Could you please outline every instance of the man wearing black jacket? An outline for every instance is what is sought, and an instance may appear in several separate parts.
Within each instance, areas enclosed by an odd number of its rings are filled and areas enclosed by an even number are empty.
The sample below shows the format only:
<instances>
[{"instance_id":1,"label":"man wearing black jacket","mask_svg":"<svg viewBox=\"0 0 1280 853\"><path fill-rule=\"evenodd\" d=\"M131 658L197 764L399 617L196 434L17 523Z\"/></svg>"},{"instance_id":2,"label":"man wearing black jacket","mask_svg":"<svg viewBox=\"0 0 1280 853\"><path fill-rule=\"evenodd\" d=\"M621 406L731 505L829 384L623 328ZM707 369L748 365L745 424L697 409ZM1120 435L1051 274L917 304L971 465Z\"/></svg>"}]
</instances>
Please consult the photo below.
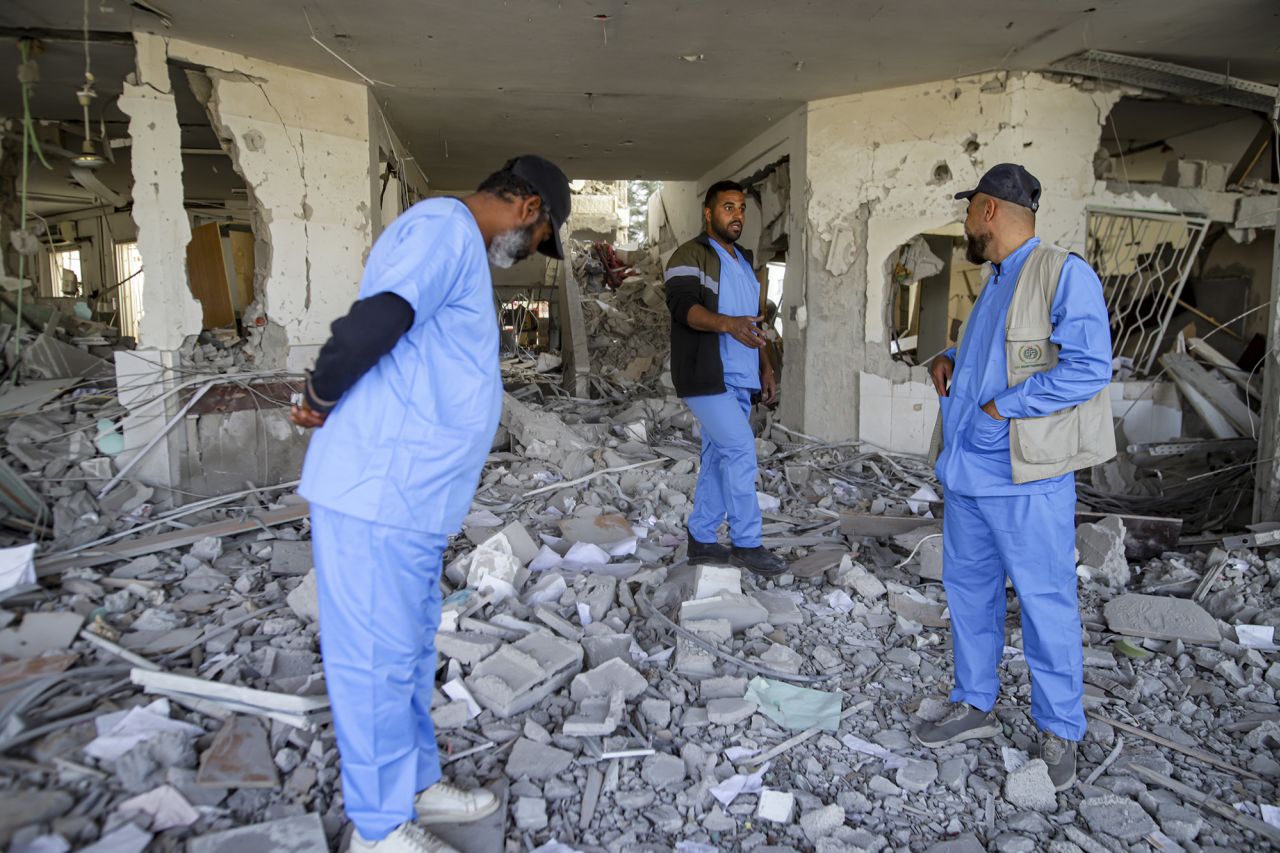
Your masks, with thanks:
<instances>
[{"instance_id":1,"label":"man wearing black jacket","mask_svg":"<svg viewBox=\"0 0 1280 853\"><path fill-rule=\"evenodd\" d=\"M760 294L749 252L737 245L745 217L745 197L741 185L723 180L709 187L703 205L704 233L679 247L668 262L665 275L666 300L671 314L671 369L674 388L700 422L702 441L701 463L692 512L688 520L690 562L731 562L764 577L778 576L787 570L787 563L761 546L762 520L755 487L758 469L754 436L748 420L754 396L769 405L777 399L777 384L759 317ZM718 544L718 532L727 516L733 548Z\"/></svg>"}]
</instances>

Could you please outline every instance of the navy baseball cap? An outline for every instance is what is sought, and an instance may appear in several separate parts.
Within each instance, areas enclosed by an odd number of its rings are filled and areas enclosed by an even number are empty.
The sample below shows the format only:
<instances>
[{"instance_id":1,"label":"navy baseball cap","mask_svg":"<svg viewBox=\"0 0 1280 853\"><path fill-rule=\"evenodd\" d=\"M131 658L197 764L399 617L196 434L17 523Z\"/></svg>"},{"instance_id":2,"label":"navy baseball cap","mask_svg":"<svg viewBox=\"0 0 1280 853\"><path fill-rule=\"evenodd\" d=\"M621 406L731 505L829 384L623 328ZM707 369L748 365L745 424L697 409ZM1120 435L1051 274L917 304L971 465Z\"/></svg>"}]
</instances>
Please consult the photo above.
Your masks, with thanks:
<instances>
[{"instance_id":1,"label":"navy baseball cap","mask_svg":"<svg viewBox=\"0 0 1280 853\"><path fill-rule=\"evenodd\" d=\"M523 155L506 163L501 171L510 171L527 181L537 192L542 199L548 213L552 231L551 236L537 247L541 254L560 260L565 259L559 230L567 220L571 211L571 193L568 179L561 169L549 160L536 155Z\"/></svg>"},{"instance_id":2,"label":"navy baseball cap","mask_svg":"<svg viewBox=\"0 0 1280 853\"><path fill-rule=\"evenodd\" d=\"M984 174L975 189L955 194L956 199L971 199L976 193L981 193L1026 207L1034 212L1038 210L1041 188L1040 182L1023 167L1017 164L1003 163L993 167Z\"/></svg>"}]
</instances>

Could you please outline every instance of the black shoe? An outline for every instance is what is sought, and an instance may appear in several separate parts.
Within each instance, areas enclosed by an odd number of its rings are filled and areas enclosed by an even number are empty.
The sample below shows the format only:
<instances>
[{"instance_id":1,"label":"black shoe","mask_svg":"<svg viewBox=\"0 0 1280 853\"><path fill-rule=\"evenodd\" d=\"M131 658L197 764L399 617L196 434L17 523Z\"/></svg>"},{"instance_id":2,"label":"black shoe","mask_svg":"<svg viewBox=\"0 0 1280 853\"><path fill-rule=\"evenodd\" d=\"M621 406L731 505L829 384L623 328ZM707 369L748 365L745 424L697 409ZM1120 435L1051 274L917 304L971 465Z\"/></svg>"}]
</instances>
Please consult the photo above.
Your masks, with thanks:
<instances>
[{"instance_id":1,"label":"black shoe","mask_svg":"<svg viewBox=\"0 0 1280 853\"><path fill-rule=\"evenodd\" d=\"M1057 791L1062 791L1072 786L1076 779L1076 756L1077 746L1076 742L1067 740L1047 731L1041 731L1040 757L1047 765L1050 778Z\"/></svg>"},{"instance_id":2,"label":"black shoe","mask_svg":"<svg viewBox=\"0 0 1280 853\"><path fill-rule=\"evenodd\" d=\"M687 554L688 563L692 565L705 564L727 564L730 560L730 549L718 543L703 543L696 540L690 535L688 539Z\"/></svg>"},{"instance_id":3,"label":"black shoe","mask_svg":"<svg viewBox=\"0 0 1280 853\"><path fill-rule=\"evenodd\" d=\"M991 712L983 712L965 703L954 703L950 712L937 722L926 722L919 727L915 734L917 741L927 747L936 748L970 739L993 737L1001 733L1002 727Z\"/></svg>"},{"instance_id":4,"label":"black shoe","mask_svg":"<svg viewBox=\"0 0 1280 853\"><path fill-rule=\"evenodd\" d=\"M788 564L782 559L760 545L753 548L741 548L734 546L731 552L731 561L733 565L746 568L757 575L768 578L775 577L783 574L789 570Z\"/></svg>"}]
</instances>

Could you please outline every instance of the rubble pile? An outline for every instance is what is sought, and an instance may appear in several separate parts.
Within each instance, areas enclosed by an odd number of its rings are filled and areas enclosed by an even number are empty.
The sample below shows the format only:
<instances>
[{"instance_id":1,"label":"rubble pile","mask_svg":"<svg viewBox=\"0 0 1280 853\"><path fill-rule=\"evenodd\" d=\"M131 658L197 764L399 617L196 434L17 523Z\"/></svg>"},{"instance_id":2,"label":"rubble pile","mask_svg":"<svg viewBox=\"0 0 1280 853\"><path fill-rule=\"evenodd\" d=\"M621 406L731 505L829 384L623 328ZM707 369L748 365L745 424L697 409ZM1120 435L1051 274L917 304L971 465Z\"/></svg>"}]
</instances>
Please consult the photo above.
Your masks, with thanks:
<instances>
[{"instance_id":1,"label":"rubble pile","mask_svg":"<svg viewBox=\"0 0 1280 853\"><path fill-rule=\"evenodd\" d=\"M1280 560L1247 549L1127 556L1139 543L1122 518L1104 518L1079 528L1089 737L1082 743L1077 786L1055 795L1037 758L1016 598L1011 598L998 737L933 751L913 743L911 729L946 712L951 677L937 489L927 465L916 459L809 441L765 420L758 441L765 544L791 560L792 573L766 582L732 567L687 565L685 523L696 478L697 435L688 411L673 398L539 399L539 385L509 393L501 432L463 531L446 553L435 718L446 776L464 786L488 785L505 801L497 816L477 824L434 828L462 850L965 850L1019 850L1259 849L1271 840L1280 721L1275 711L1280 665L1274 662ZM36 560L17 535L0 558L0 773L6 793L0 812L0 842L15 850L241 850L247 833L341 849L345 832L338 759L320 667L315 582L305 505L263 489L111 543L73 550L104 531L73 526ZM78 401L61 423L48 413L14 420L8 434L48 453L79 422ZM59 500L85 501L93 487L66 477Z\"/></svg>"},{"instance_id":2,"label":"rubble pile","mask_svg":"<svg viewBox=\"0 0 1280 853\"><path fill-rule=\"evenodd\" d=\"M603 289L595 293L583 293L582 308L587 330L593 380L606 382L608 388L626 388L634 393L667 394L672 392L669 374L670 342L670 315L666 306L661 264L653 249L625 253L634 267L615 290ZM581 256L575 251L575 262Z\"/></svg>"}]
</instances>

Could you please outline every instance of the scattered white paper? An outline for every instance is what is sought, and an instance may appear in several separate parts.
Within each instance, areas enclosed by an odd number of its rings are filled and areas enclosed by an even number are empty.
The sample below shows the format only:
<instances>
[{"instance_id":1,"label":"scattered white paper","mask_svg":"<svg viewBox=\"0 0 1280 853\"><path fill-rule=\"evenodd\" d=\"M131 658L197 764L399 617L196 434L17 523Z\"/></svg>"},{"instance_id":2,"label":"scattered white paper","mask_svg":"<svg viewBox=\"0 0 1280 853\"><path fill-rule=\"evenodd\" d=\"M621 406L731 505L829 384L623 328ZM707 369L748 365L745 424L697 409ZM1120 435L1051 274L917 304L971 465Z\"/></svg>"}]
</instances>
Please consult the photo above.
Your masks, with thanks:
<instances>
[{"instance_id":1,"label":"scattered white paper","mask_svg":"<svg viewBox=\"0 0 1280 853\"><path fill-rule=\"evenodd\" d=\"M584 627L589 626L593 621L590 610L590 606L584 602L577 602L576 607L580 623Z\"/></svg>"},{"instance_id":2,"label":"scattered white paper","mask_svg":"<svg viewBox=\"0 0 1280 853\"><path fill-rule=\"evenodd\" d=\"M677 842L674 849L679 853L719 853L718 848L712 845L686 840Z\"/></svg>"},{"instance_id":3,"label":"scattered white paper","mask_svg":"<svg viewBox=\"0 0 1280 853\"><path fill-rule=\"evenodd\" d=\"M907 765L907 759L894 753L883 747L850 734L846 734L839 739L847 747L855 751L883 760L885 769L897 769Z\"/></svg>"},{"instance_id":4,"label":"scattered white paper","mask_svg":"<svg viewBox=\"0 0 1280 853\"><path fill-rule=\"evenodd\" d=\"M1280 830L1280 807L1259 803L1263 822Z\"/></svg>"},{"instance_id":5,"label":"scattered white paper","mask_svg":"<svg viewBox=\"0 0 1280 853\"><path fill-rule=\"evenodd\" d=\"M1268 651L1275 651L1280 649L1274 642L1274 634L1275 630L1273 626L1259 625L1237 625L1235 628L1239 644L1246 648Z\"/></svg>"},{"instance_id":6,"label":"scattered white paper","mask_svg":"<svg viewBox=\"0 0 1280 853\"><path fill-rule=\"evenodd\" d=\"M175 732L195 737L205 734L204 728L169 718L170 708L168 699L159 699L146 706L139 706L124 711L108 713L96 718L95 723L98 736L83 749L86 754L100 760L115 760L127 753L140 743L152 739L163 732Z\"/></svg>"},{"instance_id":7,"label":"scattered white paper","mask_svg":"<svg viewBox=\"0 0 1280 853\"><path fill-rule=\"evenodd\" d=\"M769 513L778 512L781 508L781 502L779 498L761 492L757 492L757 499L760 511Z\"/></svg>"},{"instance_id":8,"label":"scattered white paper","mask_svg":"<svg viewBox=\"0 0 1280 853\"><path fill-rule=\"evenodd\" d=\"M1002 758L1006 773L1011 773L1022 767L1029 761L1029 757L1027 753L1011 747L1006 746L1001 748Z\"/></svg>"},{"instance_id":9,"label":"scattered white paper","mask_svg":"<svg viewBox=\"0 0 1280 853\"><path fill-rule=\"evenodd\" d=\"M196 811L177 789L169 785L164 785L122 802L117 809L126 819L140 813L145 813L152 818L150 829L154 832L161 832L171 828L188 826L196 822L200 817L200 813Z\"/></svg>"},{"instance_id":10,"label":"scattered white paper","mask_svg":"<svg viewBox=\"0 0 1280 853\"><path fill-rule=\"evenodd\" d=\"M530 572L540 572L552 570L560 567L563 561L562 557L548 545L544 544L529 565Z\"/></svg>"},{"instance_id":11,"label":"scattered white paper","mask_svg":"<svg viewBox=\"0 0 1280 853\"><path fill-rule=\"evenodd\" d=\"M68 853L71 849L70 845L62 836L54 834L38 836L26 842L13 844L9 849L11 853Z\"/></svg>"},{"instance_id":12,"label":"scattered white paper","mask_svg":"<svg viewBox=\"0 0 1280 853\"><path fill-rule=\"evenodd\" d=\"M671 657L674 651L674 647L662 648L646 656L645 662L652 663L664 663Z\"/></svg>"},{"instance_id":13,"label":"scattered white paper","mask_svg":"<svg viewBox=\"0 0 1280 853\"><path fill-rule=\"evenodd\" d=\"M519 559L514 556L510 544L505 535L498 533L486 540L472 552L467 575L467 585L496 602L511 597L515 594L514 586L515 578L523 567Z\"/></svg>"},{"instance_id":14,"label":"scattered white paper","mask_svg":"<svg viewBox=\"0 0 1280 853\"><path fill-rule=\"evenodd\" d=\"M931 517L930 503L938 501L940 498L933 489L926 486L922 486L906 500L911 511L917 515L922 515L926 517Z\"/></svg>"},{"instance_id":15,"label":"scattered white paper","mask_svg":"<svg viewBox=\"0 0 1280 853\"><path fill-rule=\"evenodd\" d=\"M609 563L610 555L602 548L593 544L582 542L577 542L572 545L563 559L563 565L570 567L580 567L601 566Z\"/></svg>"},{"instance_id":16,"label":"scattered white paper","mask_svg":"<svg viewBox=\"0 0 1280 853\"><path fill-rule=\"evenodd\" d=\"M632 536L608 546L607 553L612 557L622 557L632 555L636 553L638 546L638 537Z\"/></svg>"},{"instance_id":17,"label":"scattered white paper","mask_svg":"<svg viewBox=\"0 0 1280 853\"><path fill-rule=\"evenodd\" d=\"M576 849L553 839L531 851L531 853L581 853Z\"/></svg>"},{"instance_id":18,"label":"scattered white paper","mask_svg":"<svg viewBox=\"0 0 1280 853\"><path fill-rule=\"evenodd\" d=\"M727 759L732 763L736 763L746 758L759 754L760 749L736 746L725 749L724 753Z\"/></svg>"},{"instance_id":19,"label":"scattered white paper","mask_svg":"<svg viewBox=\"0 0 1280 853\"><path fill-rule=\"evenodd\" d=\"M541 584L527 595L525 603L529 606L534 606L545 603L558 602L567 589L567 584L562 576L556 576L549 581Z\"/></svg>"},{"instance_id":20,"label":"scattered white paper","mask_svg":"<svg viewBox=\"0 0 1280 853\"><path fill-rule=\"evenodd\" d=\"M846 614L851 612L855 606L854 600L843 590L835 590L827 595L824 599L829 606L834 610L840 613Z\"/></svg>"},{"instance_id":21,"label":"scattered white paper","mask_svg":"<svg viewBox=\"0 0 1280 853\"><path fill-rule=\"evenodd\" d=\"M763 789L763 777L769 768L771 763L766 763L757 772L747 775L737 773L710 789L711 793L724 807L728 807L738 795L758 793Z\"/></svg>"},{"instance_id":22,"label":"scattered white paper","mask_svg":"<svg viewBox=\"0 0 1280 853\"><path fill-rule=\"evenodd\" d=\"M79 853L141 853L151 842L152 834L143 830L131 822L126 824L104 836L94 844L80 849Z\"/></svg>"},{"instance_id":23,"label":"scattered white paper","mask_svg":"<svg viewBox=\"0 0 1280 853\"><path fill-rule=\"evenodd\" d=\"M34 543L17 547L0 549L0 592L14 587L35 583L34 556L37 546Z\"/></svg>"},{"instance_id":24,"label":"scattered white paper","mask_svg":"<svg viewBox=\"0 0 1280 853\"><path fill-rule=\"evenodd\" d=\"M482 713L482 709L472 694L459 677L445 683L441 689L448 697L456 701L464 701L468 707L468 719L474 719Z\"/></svg>"}]
</instances>

